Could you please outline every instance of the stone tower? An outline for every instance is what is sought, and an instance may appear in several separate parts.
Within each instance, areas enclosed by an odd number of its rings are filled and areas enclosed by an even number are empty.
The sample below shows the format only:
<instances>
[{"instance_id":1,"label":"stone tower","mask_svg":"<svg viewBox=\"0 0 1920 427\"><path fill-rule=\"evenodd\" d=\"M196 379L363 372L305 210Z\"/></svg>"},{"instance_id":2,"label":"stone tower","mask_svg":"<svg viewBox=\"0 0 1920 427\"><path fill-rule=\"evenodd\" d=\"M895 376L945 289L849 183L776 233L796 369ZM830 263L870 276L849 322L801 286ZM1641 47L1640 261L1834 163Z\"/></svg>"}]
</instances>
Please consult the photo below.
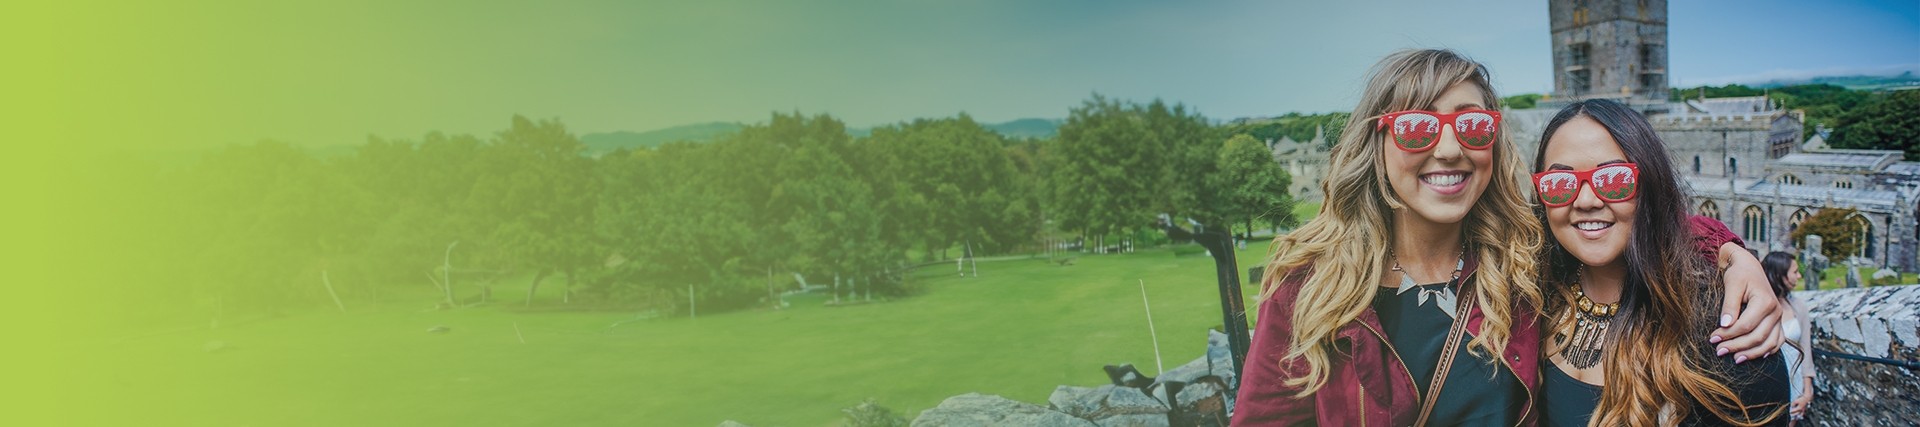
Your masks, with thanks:
<instances>
[{"instance_id":1,"label":"stone tower","mask_svg":"<svg viewBox=\"0 0 1920 427\"><path fill-rule=\"evenodd\" d=\"M1668 88L1667 0L1551 0L1549 4L1554 68L1554 87L1553 100L1566 102L1595 98L1608 98L1623 102L1643 112L1654 113L1667 111Z\"/></svg>"}]
</instances>

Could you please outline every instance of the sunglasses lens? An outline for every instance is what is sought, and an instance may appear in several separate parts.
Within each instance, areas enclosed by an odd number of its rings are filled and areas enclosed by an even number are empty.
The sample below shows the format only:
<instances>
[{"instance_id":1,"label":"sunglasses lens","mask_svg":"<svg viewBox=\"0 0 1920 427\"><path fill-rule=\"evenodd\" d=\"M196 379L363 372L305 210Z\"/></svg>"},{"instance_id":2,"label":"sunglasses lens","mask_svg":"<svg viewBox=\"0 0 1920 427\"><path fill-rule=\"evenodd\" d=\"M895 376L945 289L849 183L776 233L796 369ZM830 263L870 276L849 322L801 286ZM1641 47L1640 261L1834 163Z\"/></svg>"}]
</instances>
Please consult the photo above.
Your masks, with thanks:
<instances>
[{"instance_id":1,"label":"sunglasses lens","mask_svg":"<svg viewBox=\"0 0 1920 427\"><path fill-rule=\"evenodd\" d=\"M1540 176L1536 180L1538 194L1543 204L1554 206L1563 205L1572 201L1579 186L1579 181L1573 173L1565 172L1557 172Z\"/></svg>"},{"instance_id":2,"label":"sunglasses lens","mask_svg":"<svg viewBox=\"0 0 1920 427\"><path fill-rule=\"evenodd\" d=\"M1497 130L1497 121L1491 114L1475 112L1458 115L1453 123L1457 138L1467 147L1477 149L1483 149L1491 146L1494 140L1494 136Z\"/></svg>"},{"instance_id":3,"label":"sunglasses lens","mask_svg":"<svg viewBox=\"0 0 1920 427\"><path fill-rule=\"evenodd\" d=\"M1392 134L1400 148L1411 150L1420 150L1431 146L1437 139L1440 133L1440 123L1437 117L1422 113L1409 113L1397 117L1392 124Z\"/></svg>"},{"instance_id":4,"label":"sunglasses lens","mask_svg":"<svg viewBox=\"0 0 1920 427\"><path fill-rule=\"evenodd\" d=\"M1637 187L1636 183L1637 177L1633 169L1622 166L1611 166L1597 169L1593 172L1591 180L1596 196L1606 201L1623 201L1632 197Z\"/></svg>"}]
</instances>

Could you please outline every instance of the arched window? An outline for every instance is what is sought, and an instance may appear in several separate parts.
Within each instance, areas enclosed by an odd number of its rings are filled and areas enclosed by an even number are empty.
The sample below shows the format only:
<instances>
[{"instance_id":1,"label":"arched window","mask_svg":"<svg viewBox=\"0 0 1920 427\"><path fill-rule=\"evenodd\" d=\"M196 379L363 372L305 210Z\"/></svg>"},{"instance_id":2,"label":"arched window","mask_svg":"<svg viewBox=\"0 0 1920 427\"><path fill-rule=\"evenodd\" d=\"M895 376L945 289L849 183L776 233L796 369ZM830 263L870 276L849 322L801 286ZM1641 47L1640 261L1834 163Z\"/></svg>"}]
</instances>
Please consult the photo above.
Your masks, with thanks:
<instances>
[{"instance_id":1,"label":"arched window","mask_svg":"<svg viewBox=\"0 0 1920 427\"><path fill-rule=\"evenodd\" d=\"M1792 174L1783 174L1779 179L1779 184L1794 185L1799 185L1804 184L1802 180L1796 176Z\"/></svg>"},{"instance_id":2,"label":"arched window","mask_svg":"<svg viewBox=\"0 0 1920 427\"><path fill-rule=\"evenodd\" d=\"M1742 238L1751 244L1761 244L1767 242L1766 227L1766 216L1764 211L1757 206L1749 206L1743 212L1743 231Z\"/></svg>"},{"instance_id":3,"label":"arched window","mask_svg":"<svg viewBox=\"0 0 1920 427\"><path fill-rule=\"evenodd\" d=\"M1713 201L1709 200L1704 202L1698 207L1699 215L1705 216L1719 220L1720 218L1719 212L1716 204Z\"/></svg>"},{"instance_id":4,"label":"arched window","mask_svg":"<svg viewBox=\"0 0 1920 427\"><path fill-rule=\"evenodd\" d=\"M1698 175L1701 171L1701 160L1699 155L1695 155L1693 159L1693 172Z\"/></svg>"},{"instance_id":5,"label":"arched window","mask_svg":"<svg viewBox=\"0 0 1920 427\"><path fill-rule=\"evenodd\" d=\"M1855 222L1860 233L1856 235L1855 241L1859 243L1855 256L1872 259L1875 253L1873 249L1874 244L1873 239L1873 228L1872 224L1865 216L1857 214L1848 218L1850 222Z\"/></svg>"},{"instance_id":6,"label":"arched window","mask_svg":"<svg viewBox=\"0 0 1920 427\"><path fill-rule=\"evenodd\" d=\"M1854 188L1854 184L1849 180L1844 179L1840 179L1833 182L1833 187L1837 189L1850 189Z\"/></svg>"},{"instance_id":7,"label":"arched window","mask_svg":"<svg viewBox=\"0 0 1920 427\"><path fill-rule=\"evenodd\" d=\"M1796 230L1798 226L1804 222L1810 215L1805 209L1798 209L1789 216L1789 232Z\"/></svg>"}]
</instances>

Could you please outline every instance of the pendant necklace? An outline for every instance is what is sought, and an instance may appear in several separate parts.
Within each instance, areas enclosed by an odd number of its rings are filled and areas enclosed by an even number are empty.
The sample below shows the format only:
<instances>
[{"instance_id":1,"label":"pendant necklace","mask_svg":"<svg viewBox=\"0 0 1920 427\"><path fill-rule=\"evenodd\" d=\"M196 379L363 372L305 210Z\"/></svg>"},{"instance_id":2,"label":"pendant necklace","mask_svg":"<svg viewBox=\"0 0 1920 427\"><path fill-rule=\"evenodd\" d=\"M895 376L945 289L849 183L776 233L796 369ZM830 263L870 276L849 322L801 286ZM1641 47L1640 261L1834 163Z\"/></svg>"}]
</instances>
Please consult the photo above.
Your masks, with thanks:
<instances>
[{"instance_id":1,"label":"pendant necklace","mask_svg":"<svg viewBox=\"0 0 1920 427\"><path fill-rule=\"evenodd\" d=\"M1435 302L1438 307L1451 318L1460 318L1456 313L1457 296L1453 288L1460 279L1464 265L1464 258L1465 246L1463 245L1457 258L1455 267L1448 282L1436 290L1432 290L1420 287L1416 280L1400 266L1396 255L1393 250L1389 249L1389 255L1393 262L1391 270L1401 274L1401 283L1395 295L1403 294L1411 290L1419 290L1417 305L1424 306L1430 300Z\"/></svg>"},{"instance_id":2,"label":"pendant necklace","mask_svg":"<svg viewBox=\"0 0 1920 427\"><path fill-rule=\"evenodd\" d=\"M1577 272L1571 287L1574 296L1574 308L1575 324L1567 339L1563 354L1566 360L1576 368L1585 369L1597 365L1606 346L1608 338L1608 330L1614 316L1618 311L1619 303L1605 304L1594 302L1583 291L1581 284L1583 269Z\"/></svg>"}]
</instances>

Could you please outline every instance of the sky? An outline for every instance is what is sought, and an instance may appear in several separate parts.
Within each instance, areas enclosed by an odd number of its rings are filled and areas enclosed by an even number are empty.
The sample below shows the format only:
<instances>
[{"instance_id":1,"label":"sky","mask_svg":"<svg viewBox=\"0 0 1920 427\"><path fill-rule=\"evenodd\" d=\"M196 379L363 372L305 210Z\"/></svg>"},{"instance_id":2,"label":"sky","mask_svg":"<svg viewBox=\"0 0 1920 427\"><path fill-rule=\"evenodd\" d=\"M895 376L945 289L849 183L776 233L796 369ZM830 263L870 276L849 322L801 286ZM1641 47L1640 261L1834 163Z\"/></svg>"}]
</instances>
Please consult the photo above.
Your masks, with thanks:
<instances>
[{"instance_id":1,"label":"sky","mask_svg":"<svg viewBox=\"0 0 1920 427\"><path fill-rule=\"evenodd\" d=\"M1546 2L1489 0L1296 2L1292 1L717 1L503 2L163 2L109 7L76 2L20 6L0 22L15 75L4 82L34 136L79 144L148 148L221 146L271 139L309 146L361 144L370 135L415 139L430 131L487 135L506 127L514 114L563 120L575 133L648 130L705 122L763 122L774 111L832 114L855 128L964 113L984 122L1061 117L1095 93L1122 99L1178 101L1214 119L1350 110L1369 65L1398 48L1451 48L1488 64L1501 95L1548 92L1552 83ZM1870 1L1671 1L1669 8L1670 82L1675 86L1751 81L1780 77L1920 70L1920 0Z\"/></svg>"}]
</instances>

